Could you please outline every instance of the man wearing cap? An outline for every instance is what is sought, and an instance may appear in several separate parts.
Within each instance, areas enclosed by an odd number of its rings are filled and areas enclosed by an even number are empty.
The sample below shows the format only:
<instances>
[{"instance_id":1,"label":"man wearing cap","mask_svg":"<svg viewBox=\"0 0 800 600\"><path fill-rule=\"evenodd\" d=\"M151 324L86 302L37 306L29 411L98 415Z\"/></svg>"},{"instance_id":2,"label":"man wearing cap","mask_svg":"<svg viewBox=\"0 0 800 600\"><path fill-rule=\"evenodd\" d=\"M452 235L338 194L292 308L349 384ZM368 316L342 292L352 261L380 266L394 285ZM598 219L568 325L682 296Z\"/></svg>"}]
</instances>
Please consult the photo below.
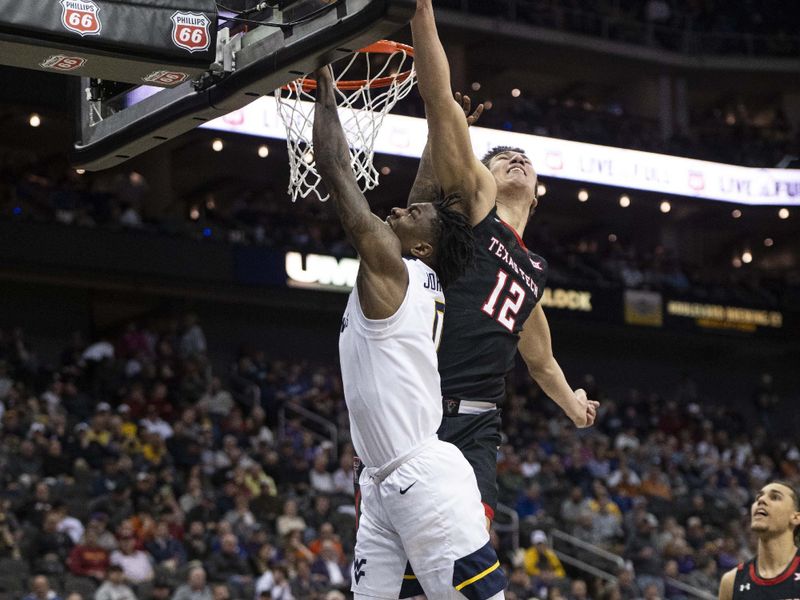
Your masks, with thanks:
<instances>
[{"instance_id":1,"label":"man wearing cap","mask_svg":"<svg viewBox=\"0 0 800 600\"><path fill-rule=\"evenodd\" d=\"M526 572L532 576L540 576L543 569L551 571L556 578L565 578L565 571L563 565L552 549L548 547L546 534L541 530L534 530L531 535L531 540L532 546L525 551L524 558L524 564Z\"/></svg>"}]
</instances>

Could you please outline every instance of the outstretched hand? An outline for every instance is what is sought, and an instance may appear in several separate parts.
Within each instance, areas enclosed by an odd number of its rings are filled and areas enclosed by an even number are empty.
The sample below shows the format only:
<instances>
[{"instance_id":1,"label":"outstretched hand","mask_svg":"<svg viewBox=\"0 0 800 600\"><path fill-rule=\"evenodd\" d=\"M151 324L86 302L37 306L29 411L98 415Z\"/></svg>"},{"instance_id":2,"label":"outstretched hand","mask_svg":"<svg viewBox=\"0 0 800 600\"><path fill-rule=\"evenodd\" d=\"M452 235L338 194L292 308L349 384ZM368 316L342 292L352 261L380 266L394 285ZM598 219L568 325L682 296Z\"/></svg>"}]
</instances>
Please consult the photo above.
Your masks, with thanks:
<instances>
[{"instance_id":1,"label":"outstretched hand","mask_svg":"<svg viewBox=\"0 0 800 600\"><path fill-rule=\"evenodd\" d=\"M466 117L468 126L474 125L480 118L485 108L483 103L478 104L473 113L472 110L471 100L469 96L461 94L460 92L455 92L454 96L456 101L462 108Z\"/></svg>"},{"instance_id":2,"label":"outstretched hand","mask_svg":"<svg viewBox=\"0 0 800 600\"><path fill-rule=\"evenodd\" d=\"M577 389L574 393L582 410L572 419L577 428L587 428L592 426L596 420L599 403L598 401L590 400L587 397L586 392L582 389Z\"/></svg>"}]
</instances>

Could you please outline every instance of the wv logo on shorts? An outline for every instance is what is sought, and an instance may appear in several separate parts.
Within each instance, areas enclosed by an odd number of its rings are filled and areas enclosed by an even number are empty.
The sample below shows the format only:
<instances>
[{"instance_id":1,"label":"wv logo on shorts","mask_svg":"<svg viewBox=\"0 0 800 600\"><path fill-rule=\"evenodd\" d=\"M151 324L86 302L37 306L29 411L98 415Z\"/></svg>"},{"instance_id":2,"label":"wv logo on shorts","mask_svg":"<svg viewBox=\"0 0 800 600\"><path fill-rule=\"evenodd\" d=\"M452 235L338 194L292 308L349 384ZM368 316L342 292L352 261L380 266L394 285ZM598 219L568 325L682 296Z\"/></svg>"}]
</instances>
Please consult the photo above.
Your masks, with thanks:
<instances>
[{"instance_id":1,"label":"wv logo on shorts","mask_svg":"<svg viewBox=\"0 0 800 600\"><path fill-rule=\"evenodd\" d=\"M363 568L367 563L367 559L358 559L356 558L354 562L354 567L353 571L355 580L357 585L359 584L360 580L365 574L365 569Z\"/></svg>"},{"instance_id":2,"label":"wv logo on shorts","mask_svg":"<svg viewBox=\"0 0 800 600\"><path fill-rule=\"evenodd\" d=\"M742 592L746 590L749 591L751 587L751 585L748 581L748 583L740 585L740 592Z\"/></svg>"}]
</instances>

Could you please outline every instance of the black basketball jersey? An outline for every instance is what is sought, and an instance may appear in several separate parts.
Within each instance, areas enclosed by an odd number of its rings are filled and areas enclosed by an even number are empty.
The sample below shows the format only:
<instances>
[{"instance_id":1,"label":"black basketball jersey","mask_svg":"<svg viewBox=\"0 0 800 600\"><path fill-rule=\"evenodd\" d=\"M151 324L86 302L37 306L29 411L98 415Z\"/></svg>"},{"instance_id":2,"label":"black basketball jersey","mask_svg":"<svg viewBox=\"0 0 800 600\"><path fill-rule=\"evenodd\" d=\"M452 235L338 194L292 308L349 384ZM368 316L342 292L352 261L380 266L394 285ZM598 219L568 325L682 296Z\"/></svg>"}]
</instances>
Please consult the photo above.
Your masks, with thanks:
<instances>
[{"instance_id":1,"label":"black basketball jersey","mask_svg":"<svg viewBox=\"0 0 800 600\"><path fill-rule=\"evenodd\" d=\"M548 266L544 259L528 250L517 233L497 216L496 207L481 222L473 228L475 239L475 264L459 279L445 290L447 308L439 354L439 365L443 396L463 400L490 402L500 404L505 396L505 376L513 367L520 331L543 293Z\"/></svg>"},{"instance_id":2,"label":"black basketball jersey","mask_svg":"<svg viewBox=\"0 0 800 600\"><path fill-rule=\"evenodd\" d=\"M771 579L764 579L758 576L755 558L738 566L734 582L733 600L800 600L800 548L793 559L783 573Z\"/></svg>"}]
</instances>

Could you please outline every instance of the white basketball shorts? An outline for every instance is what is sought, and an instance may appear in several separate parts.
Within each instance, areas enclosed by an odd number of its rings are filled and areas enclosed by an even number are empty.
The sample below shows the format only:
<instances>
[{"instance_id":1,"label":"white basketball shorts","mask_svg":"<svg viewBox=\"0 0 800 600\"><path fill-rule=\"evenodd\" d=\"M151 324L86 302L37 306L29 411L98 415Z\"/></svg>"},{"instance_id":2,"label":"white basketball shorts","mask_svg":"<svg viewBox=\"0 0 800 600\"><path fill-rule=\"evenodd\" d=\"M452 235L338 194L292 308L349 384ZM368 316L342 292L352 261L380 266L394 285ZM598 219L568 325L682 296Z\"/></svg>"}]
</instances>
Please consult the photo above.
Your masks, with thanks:
<instances>
[{"instance_id":1,"label":"white basketball shorts","mask_svg":"<svg viewBox=\"0 0 800 600\"><path fill-rule=\"evenodd\" d=\"M351 589L357 597L395 599L420 586L428 598L438 600L456 599L483 600L501 597L507 581L488 536L484 511L473 470L460 451L452 444L435 439L425 444L421 451L385 476L385 470L365 468L360 477L361 511L358 528ZM409 562L414 575L405 573Z\"/></svg>"}]
</instances>

